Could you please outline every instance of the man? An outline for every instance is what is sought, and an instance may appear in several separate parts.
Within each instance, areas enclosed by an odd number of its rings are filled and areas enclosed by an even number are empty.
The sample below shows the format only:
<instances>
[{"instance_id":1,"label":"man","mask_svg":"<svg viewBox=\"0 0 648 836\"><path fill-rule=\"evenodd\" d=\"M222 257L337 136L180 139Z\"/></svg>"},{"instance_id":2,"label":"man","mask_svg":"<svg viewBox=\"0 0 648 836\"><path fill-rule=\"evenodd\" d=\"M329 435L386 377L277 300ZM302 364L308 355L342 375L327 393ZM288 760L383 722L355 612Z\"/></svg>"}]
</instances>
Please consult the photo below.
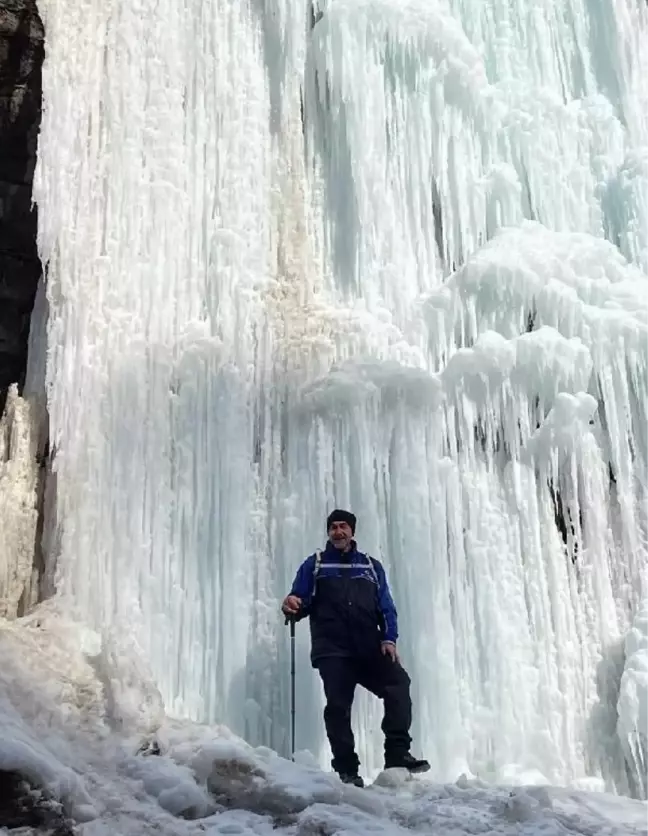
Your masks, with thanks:
<instances>
[{"instance_id":1,"label":"man","mask_svg":"<svg viewBox=\"0 0 648 836\"><path fill-rule=\"evenodd\" d=\"M403 767L412 772L424 772L430 768L427 761L414 759L409 752L411 718L410 679L401 664L397 650L397 614L381 562L358 551L354 537L357 517L345 510L334 510L327 519L328 540L325 552L316 552L304 561L297 572L290 594L284 600L282 610L287 617L297 620L310 616L312 666L318 670L323 683L326 699L324 718L327 734L333 754L332 766L343 782L363 787L351 724L351 711L356 685L361 685L384 701L385 768Z\"/></svg>"}]
</instances>

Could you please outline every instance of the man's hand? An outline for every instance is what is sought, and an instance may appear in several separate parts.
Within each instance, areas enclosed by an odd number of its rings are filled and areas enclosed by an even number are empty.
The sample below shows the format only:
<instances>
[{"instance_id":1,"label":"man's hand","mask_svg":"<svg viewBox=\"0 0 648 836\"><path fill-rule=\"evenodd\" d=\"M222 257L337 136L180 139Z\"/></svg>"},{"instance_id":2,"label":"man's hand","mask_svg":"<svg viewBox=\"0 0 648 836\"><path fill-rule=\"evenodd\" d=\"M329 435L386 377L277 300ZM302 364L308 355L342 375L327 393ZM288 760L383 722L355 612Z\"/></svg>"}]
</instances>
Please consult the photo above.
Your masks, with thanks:
<instances>
[{"instance_id":1,"label":"man's hand","mask_svg":"<svg viewBox=\"0 0 648 836\"><path fill-rule=\"evenodd\" d=\"M392 662L400 662L399 655L396 646L393 642L387 641L381 642L381 651L383 655L389 656Z\"/></svg>"},{"instance_id":2,"label":"man's hand","mask_svg":"<svg viewBox=\"0 0 648 836\"><path fill-rule=\"evenodd\" d=\"M288 617L297 615L302 606L302 602L300 598L293 595L289 595L284 599L281 610Z\"/></svg>"}]
</instances>

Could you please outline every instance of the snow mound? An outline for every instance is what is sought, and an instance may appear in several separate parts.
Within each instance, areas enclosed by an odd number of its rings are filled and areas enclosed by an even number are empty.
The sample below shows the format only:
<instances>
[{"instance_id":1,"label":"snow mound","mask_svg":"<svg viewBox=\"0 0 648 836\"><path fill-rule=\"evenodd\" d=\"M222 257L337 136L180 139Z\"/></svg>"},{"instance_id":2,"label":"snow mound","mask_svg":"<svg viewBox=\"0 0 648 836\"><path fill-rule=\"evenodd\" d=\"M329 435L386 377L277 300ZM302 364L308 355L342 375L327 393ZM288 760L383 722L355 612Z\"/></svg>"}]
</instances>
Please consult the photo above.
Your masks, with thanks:
<instances>
[{"instance_id":1,"label":"snow mound","mask_svg":"<svg viewBox=\"0 0 648 836\"><path fill-rule=\"evenodd\" d=\"M150 797L156 799L161 807L172 815L188 819L196 819L203 818L213 813L217 807L206 788L198 784L190 768L177 763L166 757L153 757L131 756L126 759L122 768L125 775L137 782Z\"/></svg>"},{"instance_id":2,"label":"snow mound","mask_svg":"<svg viewBox=\"0 0 648 836\"><path fill-rule=\"evenodd\" d=\"M63 763L37 739L33 732L24 722L13 705L5 697L0 697L0 771L17 773L24 777L30 785L43 789L52 797L62 802L68 814L78 821L84 821L94 818L97 814L81 777Z\"/></svg>"},{"instance_id":3,"label":"snow mound","mask_svg":"<svg viewBox=\"0 0 648 836\"><path fill-rule=\"evenodd\" d=\"M577 836L638 836L645 833L646 804L601 794L545 787L493 787L463 778L455 784L438 785L391 770L381 774L373 785L363 790L341 784L337 777L307 764L289 762L268 749L251 747L227 730L163 717L148 749L133 749L134 731L144 737L151 734L150 713L130 712L127 727L114 724L113 696L105 691L94 664L99 637L65 622L47 610L12 625L0 622L0 770L12 770L62 803L80 836L130 836L204 834L208 836L290 836L404 836L408 833L466 836L479 833L501 836L562 836L566 831ZM113 691L128 694L134 704L149 706L154 687L142 680L137 698L137 658L121 658L113 644L111 652L111 681L125 678L126 688Z\"/></svg>"}]
</instances>

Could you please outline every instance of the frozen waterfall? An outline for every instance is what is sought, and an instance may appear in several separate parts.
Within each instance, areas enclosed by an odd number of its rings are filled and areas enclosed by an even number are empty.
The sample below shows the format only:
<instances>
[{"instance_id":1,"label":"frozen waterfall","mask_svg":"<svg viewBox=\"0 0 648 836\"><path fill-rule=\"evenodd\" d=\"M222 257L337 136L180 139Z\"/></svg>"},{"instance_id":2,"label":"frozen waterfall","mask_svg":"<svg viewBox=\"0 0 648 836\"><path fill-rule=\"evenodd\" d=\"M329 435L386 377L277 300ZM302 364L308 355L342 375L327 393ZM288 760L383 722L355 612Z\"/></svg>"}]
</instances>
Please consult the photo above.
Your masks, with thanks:
<instances>
[{"instance_id":1,"label":"frozen waterfall","mask_svg":"<svg viewBox=\"0 0 648 836\"><path fill-rule=\"evenodd\" d=\"M334 505L349 505L359 517L358 542L387 565L400 614L403 658L413 678L416 750L432 760L434 778L453 780L463 771L487 778L574 782L636 793L647 750L638 701L646 676L640 661L624 672L624 641L633 622L645 626L647 415L648 130L646 101L648 6L637 0L333 0L311 7L296 0L141 0L39 0L45 29L44 108L35 190L48 283L32 335L32 366L45 369L52 470L46 538L52 587L78 617L94 626L127 630L145 651L171 713L225 723L252 742L288 751L288 640L277 608L299 562L323 542L325 514ZM308 664L306 629L299 628L298 743L327 764L319 680ZM355 706L364 770L380 766L379 704L365 696Z\"/></svg>"}]
</instances>

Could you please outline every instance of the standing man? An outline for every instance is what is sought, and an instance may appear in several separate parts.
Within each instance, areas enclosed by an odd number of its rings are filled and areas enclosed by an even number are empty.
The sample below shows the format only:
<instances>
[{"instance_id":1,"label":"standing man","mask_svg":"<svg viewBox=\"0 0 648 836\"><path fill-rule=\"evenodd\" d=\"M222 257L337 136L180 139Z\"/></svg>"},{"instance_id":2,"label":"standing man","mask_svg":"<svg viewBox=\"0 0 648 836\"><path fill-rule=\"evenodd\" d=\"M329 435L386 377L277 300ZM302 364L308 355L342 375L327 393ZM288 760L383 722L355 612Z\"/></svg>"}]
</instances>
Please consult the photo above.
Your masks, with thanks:
<instances>
[{"instance_id":1,"label":"standing man","mask_svg":"<svg viewBox=\"0 0 648 836\"><path fill-rule=\"evenodd\" d=\"M351 711L356 685L361 685L384 701L385 769L402 766L412 772L426 772L430 767L428 761L415 759L409 752L411 719L410 678L400 663L397 648L397 614L383 567L379 561L358 551L354 536L357 518L348 511L334 510L327 519L328 541L324 552L317 552L306 559L298 569L291 591L282 604L282 611L289 618L298 620L309 615L311 635L311 662L322 678L326 699L324 721L333 756L332 766L343 782L363 787L351 724Z\"/></svg>"}]
</instances>

